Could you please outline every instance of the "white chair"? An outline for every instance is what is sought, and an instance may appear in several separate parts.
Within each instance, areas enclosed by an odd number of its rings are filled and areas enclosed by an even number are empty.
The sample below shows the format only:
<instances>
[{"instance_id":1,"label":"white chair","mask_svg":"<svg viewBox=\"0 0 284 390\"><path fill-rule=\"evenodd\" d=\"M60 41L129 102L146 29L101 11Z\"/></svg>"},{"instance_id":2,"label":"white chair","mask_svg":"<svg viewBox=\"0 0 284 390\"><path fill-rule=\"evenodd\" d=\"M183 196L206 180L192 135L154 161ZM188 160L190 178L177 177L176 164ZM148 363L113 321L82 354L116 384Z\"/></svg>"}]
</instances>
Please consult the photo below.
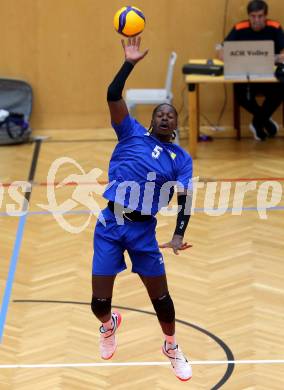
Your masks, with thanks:
<instances>
[{"instance_id":1,"label":"white chair","mask_svg":"<svg viewBox=\"0 0 284 390\"><path fill-rule=\"evenodd\" d=\"M171 103L173 96L172 89L173 71L177 56L176 52L172 52L169 59L168 66L166 81L164 89L130 89L126 90L126 94L125 99L129 112L134 111L136 105L141 104L148 105L152 104Z\"/></svg>"}]
</instances>

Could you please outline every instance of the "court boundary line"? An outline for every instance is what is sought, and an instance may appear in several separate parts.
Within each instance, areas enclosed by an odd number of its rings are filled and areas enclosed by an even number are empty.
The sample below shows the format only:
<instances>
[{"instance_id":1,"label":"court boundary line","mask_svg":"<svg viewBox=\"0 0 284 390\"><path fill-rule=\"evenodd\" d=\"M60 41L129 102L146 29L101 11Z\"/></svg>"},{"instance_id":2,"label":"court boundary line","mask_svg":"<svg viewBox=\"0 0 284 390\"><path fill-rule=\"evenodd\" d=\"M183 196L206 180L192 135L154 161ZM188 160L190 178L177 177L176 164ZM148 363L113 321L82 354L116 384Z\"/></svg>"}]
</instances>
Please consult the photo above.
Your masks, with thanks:
<instances>
[{"instance_id":1,"label":"court boundary line","mask_svg":"<svg viewBox=\"0 0 284 390\"><path fill-rule=\"evenodd\" d=\"M138 366L167 366L171 364L170 362L126 362L104 363L73 363L35 364L10 364L0 365L0 369L19 368L35 368L33 369L42 368L65 368L98 367L118 367L125 366L129 367ZM284 364L284 360L215 360L209 361L204 360L197 361L190 361L190 365L225 365L232 364L236 365L241 364L258 364L256 365L265 364Z\"/></svg>"},{"instance_id":2,"label":"court boundary line","mask_svg":"<svg viewBox=\"0 0 284 390\"><path fill-rule=\"evenodd\" d=\"M234 183L241 182L254 182L254 181L258 182L273 181L284 182L284 177L269 177L247 178L211 178L201 177L199 181L201 183L211 183L209 182L217 183L230 182ZM64 186L79 186L96 184L104 185L108 185L110 181L104 180L99 180L96 182L79 182L81 183L71 181L64 184ZM28 183L33 187L45 187L52 186L56 187L58 185L62 182L38 182L33 180ZM6 182L1 184L4 188L15 187L19 185L13 182ZM21 180L16 180L19 181Z\"/></svg>"},{"instance_id":3,"label":"court boundary line","mask_svg":"<svg viewBox=\"0 0 284 390\"><path fill-rule=\"evenodd\" d=\"M19 217L17 232L12 254L10 260L9 269L1 307L0 316L0 343L1 345L7 315L10 299L15 274L19 256L24 231L25 223L26 225L27 214Z\"/></svg>"},{"instance_id":4,"label":"court boundary line","mask_svg":"<svg viewBox=\"0 0 284 390\"><path fill-rule=\"evenodd\" d=\"M11 295L18 261L26 223L30 198L31 198L32 188L30 188L30 191L26 191L24 196L25 198L22 209L23 214L19 216L17 231L13 249L9 265L9 269L7 278L3 297L0 312L0 345L2 342L3 336L7 315ZM35 141L35 147L33 153L29 174L28 178L28 182L32 183L35 177L36 169L40 151L41 146L43 139L38 137Z\"/></svg>"},{"instance_id":5,"label":"court boundary line","mask_svg":"<svg viewBox=\"0 0 284 390\"><path fill-rule=\"evenodd\" d=\"M31 211L25 210L27 211L20 211L10 212L4 211L0 212L0 217L18 217L22 215L55 215L76 215L93 214L97 215L99 210L61 210L51 211L47 210L37 211ZM227 214L231 212L248 211L284 211L284 206L262 207L256 207L254 206L252 207L235 208L229 207L226 209L217 209L220 211L224 211L224 214ZM215 211L216 209L198 207L192 210L193 213L202 213ZM241 215L233 215L238 217ZM213 217L216 217L214 214Z\"/></svg>"},{"instance_id":6,"label":"court boundary line","mask_svg":"<svg viewBox=\"0 0 284 390\"><path fill-rule=\"evenodd\" d=\"M25 211L7 212L0 212L0 217L18 217L23 213L30 216L37 215L76 215L97 214L98 210L72 210L70 211L64 210L48 211L50 210L36 211L29 211ZM235 212L239 211L243 212L250 211L284 211L284 206L276 206L265 208L258 207L252 207L234 208L230 207L225 210L223 209L217 209L224 212L221 216L229 213L234 211ZM196 208L191 212L196 213L214 212L216 209ZM213 215L213 217L219 217L219 215ZM235 216L242 216L240 215L232 215Z\"/></svg>"}]
</instances>

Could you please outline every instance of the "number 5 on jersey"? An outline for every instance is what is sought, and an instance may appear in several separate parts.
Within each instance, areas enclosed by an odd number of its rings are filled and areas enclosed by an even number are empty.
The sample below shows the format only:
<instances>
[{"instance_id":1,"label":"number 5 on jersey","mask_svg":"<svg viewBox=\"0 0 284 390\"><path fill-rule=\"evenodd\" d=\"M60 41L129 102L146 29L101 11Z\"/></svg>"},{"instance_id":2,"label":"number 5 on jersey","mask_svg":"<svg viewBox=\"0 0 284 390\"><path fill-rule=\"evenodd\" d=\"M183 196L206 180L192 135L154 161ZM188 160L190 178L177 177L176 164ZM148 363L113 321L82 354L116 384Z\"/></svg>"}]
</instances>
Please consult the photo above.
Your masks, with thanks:
<instances>
[{"instance_id":1,"label":"number 5 on jersey","mask_svg":"<svg viewBox=\"0 0 284 390\"><path fill-rule=\"evenodd\" d=\"M156 159L159 158L160 155L163 150L163 148L157 145L156 145L152 152L152 157Z\"/></svg>"}]
</instances>

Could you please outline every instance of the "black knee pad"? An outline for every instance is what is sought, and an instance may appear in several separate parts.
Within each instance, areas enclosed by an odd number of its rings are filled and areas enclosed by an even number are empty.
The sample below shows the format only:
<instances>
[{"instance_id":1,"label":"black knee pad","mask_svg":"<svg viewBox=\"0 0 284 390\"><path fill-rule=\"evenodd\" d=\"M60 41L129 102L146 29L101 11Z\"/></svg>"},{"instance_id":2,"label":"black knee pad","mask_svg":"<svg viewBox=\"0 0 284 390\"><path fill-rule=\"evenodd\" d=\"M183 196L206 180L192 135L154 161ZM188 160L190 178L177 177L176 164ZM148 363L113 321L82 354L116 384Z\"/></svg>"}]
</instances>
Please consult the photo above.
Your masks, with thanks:
<instances>
[{"instance_id":1,"label":"black knee pad","mask_svg":"<svg viewBox=\"0 0 284 390\"><path fill-rule=\"evenodd\" d=\"M174 307L173 302L169 294L169 292L161 297L155 299L151 299L154 308L156 312L157 316L159 320L166 323L170 323L174 321L175 319L175 311Z\"/></svg>"},{"instance_id":2,"label":"black knee pad","mask_svg":"<svg viewBox=\"0 0 284 390\"><path fill-rule=\"evenodd\" d=\"M91 307L91 308L95 316L100 317L105 315L109 313L111 309L111 303L112 299L110 298L97 298L93 296L92 298Z\"/></svg>"}]
</instances>

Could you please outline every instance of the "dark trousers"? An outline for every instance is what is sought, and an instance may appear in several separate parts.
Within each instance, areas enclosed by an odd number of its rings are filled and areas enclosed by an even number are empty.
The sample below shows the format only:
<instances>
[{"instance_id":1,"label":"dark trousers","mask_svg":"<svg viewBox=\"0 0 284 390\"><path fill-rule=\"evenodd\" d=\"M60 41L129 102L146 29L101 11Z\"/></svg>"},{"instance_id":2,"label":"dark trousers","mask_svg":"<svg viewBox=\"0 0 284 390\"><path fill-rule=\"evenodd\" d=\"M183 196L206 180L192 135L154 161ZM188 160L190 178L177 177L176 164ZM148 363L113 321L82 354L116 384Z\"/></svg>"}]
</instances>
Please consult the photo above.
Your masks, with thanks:
<instances>
[{"instance_id":1,"label":"dark trousers","mask_svg":"<svg viewBox=\"0 0 284 390\"><path fill-rule=\"evenodd\" d=\"M244 107L244 108L254 116L254 121L255 121L263 125L272 115L276 110L284 99L284 84L280 83L237 83L234 85L235 91L235 95L240 106ZM257 103L256 98L257 95L260 95L264 96L264 101L261 106Z\"/></svg>"}]
</instances>

